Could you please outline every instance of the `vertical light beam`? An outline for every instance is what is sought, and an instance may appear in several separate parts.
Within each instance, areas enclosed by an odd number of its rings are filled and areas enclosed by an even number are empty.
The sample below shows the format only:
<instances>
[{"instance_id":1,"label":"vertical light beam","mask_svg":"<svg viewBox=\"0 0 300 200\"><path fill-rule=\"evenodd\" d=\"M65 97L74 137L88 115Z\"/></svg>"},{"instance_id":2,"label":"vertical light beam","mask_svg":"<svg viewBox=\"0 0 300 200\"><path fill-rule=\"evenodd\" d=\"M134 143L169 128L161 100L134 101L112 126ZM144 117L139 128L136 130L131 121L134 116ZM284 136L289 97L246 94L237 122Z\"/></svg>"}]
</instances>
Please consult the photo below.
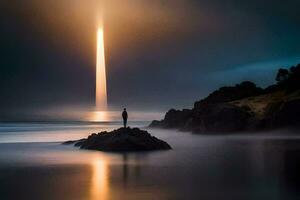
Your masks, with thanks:
<instances>
[{"instance_id":1,"label":"vertical light beam","mask_svg":"<svg viewBox=\"0 0 300 200\"><path fill-rule=\"evenodd\" d=\"M107 94L106 77L105 60L104 41L104 34L103 27L99 27L97 31L97 52L96 71L96 109L99 110L106 110L107 108Z\"/></svg>"}]
</instances>

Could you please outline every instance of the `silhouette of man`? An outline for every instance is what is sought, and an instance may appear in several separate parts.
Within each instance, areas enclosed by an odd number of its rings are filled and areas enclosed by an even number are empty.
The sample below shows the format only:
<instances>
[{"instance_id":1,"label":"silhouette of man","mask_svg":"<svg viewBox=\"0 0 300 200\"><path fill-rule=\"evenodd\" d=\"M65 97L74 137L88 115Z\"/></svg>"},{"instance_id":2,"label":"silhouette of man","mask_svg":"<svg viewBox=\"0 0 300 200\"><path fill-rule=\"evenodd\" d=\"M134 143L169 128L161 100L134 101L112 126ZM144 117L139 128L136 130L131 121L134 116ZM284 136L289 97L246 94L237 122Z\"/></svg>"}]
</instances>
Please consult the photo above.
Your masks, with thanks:
<instances>
[{"instance_id":1,"label":"silhouette of man","mask_svg":"<svg viewBox=\"0 0 300 200\"><path fill-rule=\"evenodd\" d=\"M127 125L128 114L126 110L126 109L125 107L122 114L124 127L125 129Z\"/></svg>"}]
</instances>

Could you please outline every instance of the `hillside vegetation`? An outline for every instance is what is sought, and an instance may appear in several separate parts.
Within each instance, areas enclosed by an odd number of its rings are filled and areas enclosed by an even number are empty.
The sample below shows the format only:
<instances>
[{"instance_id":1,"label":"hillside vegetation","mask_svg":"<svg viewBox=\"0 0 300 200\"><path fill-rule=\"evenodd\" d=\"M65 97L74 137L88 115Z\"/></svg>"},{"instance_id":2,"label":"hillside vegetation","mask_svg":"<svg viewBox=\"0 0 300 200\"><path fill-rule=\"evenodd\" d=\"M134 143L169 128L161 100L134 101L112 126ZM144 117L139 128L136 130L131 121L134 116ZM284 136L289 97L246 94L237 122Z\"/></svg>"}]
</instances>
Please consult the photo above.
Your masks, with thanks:
<instances>
[{"instance_id":1,"label":"hillside vegetation","mask_svg":"<svg viewBox=\"0 0 300 200\"><path fill-rule=\"evenodd\" d=\"M180 110L170 109L166 114L164 119L160 121L153 121L150 125L151 127L172 128L196 132L228 132L256 130L272 129L286 127L299 127L300 121L300 63L297 66L293 66L288 69L283 68L279 69L276 78L277 83L264 89L257 87L254 83L247 81L241 83L234 86L223 87L215 91L205 98L194 103L193 109L186 109Z\"/></svg>"}]
</instances>

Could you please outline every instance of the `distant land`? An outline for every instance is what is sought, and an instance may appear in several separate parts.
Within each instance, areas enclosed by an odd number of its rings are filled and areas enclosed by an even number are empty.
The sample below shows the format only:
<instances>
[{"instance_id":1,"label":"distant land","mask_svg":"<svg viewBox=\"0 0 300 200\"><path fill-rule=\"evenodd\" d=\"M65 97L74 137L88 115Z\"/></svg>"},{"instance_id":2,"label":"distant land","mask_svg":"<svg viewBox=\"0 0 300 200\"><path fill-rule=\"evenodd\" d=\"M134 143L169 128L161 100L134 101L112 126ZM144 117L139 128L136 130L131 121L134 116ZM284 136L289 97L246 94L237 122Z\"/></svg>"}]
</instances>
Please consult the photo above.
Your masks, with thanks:
<instances>
[{"instance_id":1,"label":"distant land","mask_svg":"<svg viewBox=\"0 0 300 200\"><path fill-rule=\"evenodd\" d=\"M165 115L164 119L159 121L155 120L149 125L149 127L178 129L184 131L190 131L196 133L204 133L213 132L218 133L252 131L270 130L289 127L296 128L300 128L300 63L296 66L292 66L288 68L280 68L277 73L276 79L277 83L264 89L256 86L254 82L246 81L231 87L222 87L212 93L207 97L199 101L196 101L193 108L180 110L170 109Z\"/></svg>"}]
</instances>

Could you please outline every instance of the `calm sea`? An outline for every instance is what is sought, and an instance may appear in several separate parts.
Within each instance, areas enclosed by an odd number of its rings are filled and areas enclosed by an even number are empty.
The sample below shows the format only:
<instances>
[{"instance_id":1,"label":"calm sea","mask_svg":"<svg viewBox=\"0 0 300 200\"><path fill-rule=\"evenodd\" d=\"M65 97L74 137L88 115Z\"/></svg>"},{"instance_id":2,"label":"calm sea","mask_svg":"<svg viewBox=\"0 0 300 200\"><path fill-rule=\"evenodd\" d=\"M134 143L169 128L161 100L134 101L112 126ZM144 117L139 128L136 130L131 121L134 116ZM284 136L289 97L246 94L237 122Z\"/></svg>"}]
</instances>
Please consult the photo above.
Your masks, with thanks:
<instances>
[{"instance_id":1,"label":"calm sea","mask_svg":"<svg viewBox=\"0 0 300 200\"><path fill-rule=\"evenodd\" d=\"M110 130L120 127L121 123L84 123L76 122L62 123L0 123L0 199L25 199L86 200L107 199L120 200L135 199L139 200L150 199L241 199L297 199L300 195L300 135L286 130L264 133L222 135L217 133L213 135L197 135L170 130L146 129L153 135L168 142L174 149L170 151L160 151L148 153L135 153L121 154L82 150L69 146L61 145L62 141L79 139L92 133L104 130ZM135 122L129 126L146 127L149 122Z\"/></svg>"}]
</instances>

